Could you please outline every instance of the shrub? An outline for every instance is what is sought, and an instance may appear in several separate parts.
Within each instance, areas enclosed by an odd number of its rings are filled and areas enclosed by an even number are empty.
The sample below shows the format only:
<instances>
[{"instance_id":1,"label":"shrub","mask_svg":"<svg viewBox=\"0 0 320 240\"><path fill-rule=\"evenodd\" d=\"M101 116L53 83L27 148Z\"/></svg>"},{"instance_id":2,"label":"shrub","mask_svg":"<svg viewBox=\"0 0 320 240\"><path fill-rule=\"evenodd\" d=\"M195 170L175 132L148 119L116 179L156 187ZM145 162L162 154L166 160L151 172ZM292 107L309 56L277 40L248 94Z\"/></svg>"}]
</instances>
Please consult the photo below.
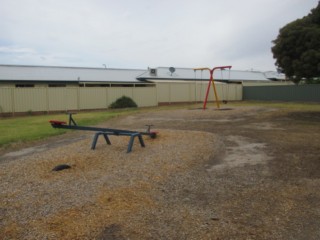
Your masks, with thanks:
<instances>
[{"instance_id":1,"label":"shrub","mask_svg":"<svg viewBox=\"0 0 320 240\"><path fill-rule=\"evenodd\" d=\"M27 113L27 115L32 116L33 114L32 110L28 110Z\"/></svg>"},{"instance_id":2,"label":"shrub","mask_svg":"<svg viewBox=\"0 0 320 240\"><path fill-rule=\"evenodd\" d=\"M125 96L121 96L123 97L117 99L115 102L111 103L109 107L112 108L134 108L138 107L136 103L130 98Z\"/></svg>"}]
</instances>

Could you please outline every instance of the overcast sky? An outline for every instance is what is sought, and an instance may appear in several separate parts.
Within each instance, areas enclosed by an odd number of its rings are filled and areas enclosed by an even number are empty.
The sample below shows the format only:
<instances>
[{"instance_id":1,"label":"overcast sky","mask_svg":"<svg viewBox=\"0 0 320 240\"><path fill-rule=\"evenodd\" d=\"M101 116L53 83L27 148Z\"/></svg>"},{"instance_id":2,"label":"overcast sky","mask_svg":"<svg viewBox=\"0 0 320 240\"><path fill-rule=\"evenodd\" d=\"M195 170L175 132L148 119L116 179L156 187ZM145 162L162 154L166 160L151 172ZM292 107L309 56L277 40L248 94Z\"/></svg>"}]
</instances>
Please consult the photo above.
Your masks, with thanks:
<instances>
[{"instance_id":1,"label":"overcast sky","mask_svg":"<svg viewBox=\"0 0 320 240\"><path fill-rule=\"evenodd\" d=\"M0 64L42 65L92 67L104 67L104 63L108 68L138 68L145 69L149 67L210 67L225 65L232 65L233 69L242 70L251 69L265 71L276 69L271 51L272 42L277 36L280 28L292 21L307 15L311 9L317 6L319 0L175 0L21 0L0 0Z\"/></svg>"}]
</instances>

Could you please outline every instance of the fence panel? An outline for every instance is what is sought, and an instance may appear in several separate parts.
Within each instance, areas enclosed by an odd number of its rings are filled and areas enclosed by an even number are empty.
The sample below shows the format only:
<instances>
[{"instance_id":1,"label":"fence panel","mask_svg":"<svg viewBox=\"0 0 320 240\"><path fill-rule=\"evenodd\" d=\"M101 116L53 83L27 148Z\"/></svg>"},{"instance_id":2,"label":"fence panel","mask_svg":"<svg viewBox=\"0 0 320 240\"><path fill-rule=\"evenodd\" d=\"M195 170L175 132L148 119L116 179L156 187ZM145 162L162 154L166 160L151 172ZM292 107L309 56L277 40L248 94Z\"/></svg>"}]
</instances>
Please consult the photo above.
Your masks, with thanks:
<instances>
[{"instance_id":1,"label":"fence panel","mask_svg":"<svg viewBox=\"0 0 320 240\"><path fill-rule=\"evenodd\" d=\"M56 87L58 88L47 88L47 94L46 101L48 101L48 111L65 111L67 110L65 102L66 102L67 96L66 97L67 93L66 88L60 88Z\"/></svg>"},{"instance_id":2,"label":"fence panel","mask_svg":"<svg viewBox=\"0 0 320 240\"><path fill-rule=\"evenodd\" d=\"M5 113L14 111L13 98L13 88L0 88L0 113Z\"/></svg>"},{"instance_id":3,"label":"fence panel","mask_svg":"<svg viewBox=\"0 0 320 240\"><path fill-rule=\"evenodd\" d=\"M96 87L86 87L84 88L80 88L79 91L79 107L81 110L88 109L100 109L107 108L107 107L106 88Z\"/></svg>"},{"instance_id":4,"label":"fence panel","mask_svg":"<svg viewBox=\"0 0 320 240\"><path fill-rule=\"evenodd\" d=\"M234 101L242 100L242 85L240 84L225 84L223 87L223 91L222 96L226 96L225 99L223 99L221 100Z\"/></svg>"},{"instance_id":5,"label":"fence panel","mask_svg":"<svg viewBox=\"0 0 320 240\"><path fill-rule=\"evenodd\" d=\"M190 83L171 83L170 86L170 98L171 96L170 102L188 102L190 98L190 92L189 87Z\"/></svg>"},{"instance_id":6,"label":"fence panel","mask_svg":"<svg viewBox=\"0 0 320 240\"><path fill-rule=\"evenodd\" d=\"M78 88L73 88L75 87L69 88L61 87L57 87L55 88L47 88L47 94L46 98L47 104L47 110L48 112L53 111L60 111L77 110L79 109L78 98Z\"/></svg>"},{"instance_id":7,"label":"fence panel","mask_svg":"<svg viewBox=\"0 0 320 240\"><path fill-rule=\"evenodd\" d=\"M15 88L13 96L14 100L14 106L15 112L20 112L39 111L46 111L47 107L46 96L46 88Z\"/></svg>"},{"instance_id":8,"label":"fence panel","mask_svg":"<svg viewBox=\"0 0 320 240\"><path fill-rule=\"evenodd\" d=\"M124 96L128 97L133 98L133 87L110 87L112 88L107 88L107 98L108 106L119 98L123 96Z\"/></svg>"},{"instance_id":9,"label":"fence panel","mask_svg":"<svg viewBox=\"0 0 320 240\"><path fill-rule=\"evenodd\" d=\"M138 107L146 107L157 106L157 91L155 87L135 87L133 90L133 100L137 103Z\"/></svg>"},{"instance_id":10,"label":"fence panel","mask_svg":"<svg viewBox=\"0 0 320 240\"><path fill-rule=\"evenodd\" d=\"M270 86L247 86L243 87L243 100L250 100L273 101L301 101L320 102L320 84L312 84L310 85L304 85Z\"/></svg>"},{"instance_id":11,"label":"fence panel","mask_svg":"<svg viewBox=\"0 0 320 240\"><path fill-rule=\"evenodd\" d=\"M79 110L80 105L79 100L79 93L80 95L79 90L81 89L72 87L73 88L66 88L67 93L66 94L67 97L66 102L66 109L69 110Z\"/></svg>"},{"instance_id":12,"label":"fence panel","mask_svg":"<svg viewBox=\"0 0 320 240\"><path fill-rule=\"evenodd\" d=\"M196 98L198 102L203 102L205 98L207 89L208 82L206 81L200 81L202 82L198 83L197 84Z\"/></svg>"},{"instance_id":13,"label":"fence panel","mask_svg":"<svg viewBox=\"0 0 320 240\"><path fill-rule=\"evenodd\" d=\"M226 101L237 101L242 100L242 86L239 84L224 84L216 83L215 86L217 91L218 99L221 101L225 100ZM198 94L198 96L196 96L197 101L204 101L206 95L208 84L208 82L203 82L205 83L201 83L201 85L197 85L198 91L197 89L196 94ZM208 101L215 101L213 86L211 85L209 90Z\"/></svg>"},{"instance_id":14,"label":"fence panel","mask_svg":"<svg viewBox=\"0 0 320 240\"><path fill-rule=\"evenodd\" d=\"M157 91L157 101L161 103L167 102L165 103L170 103L170 84L168 83L157 83L156 87Z\"/></svg>"}]
</instances>

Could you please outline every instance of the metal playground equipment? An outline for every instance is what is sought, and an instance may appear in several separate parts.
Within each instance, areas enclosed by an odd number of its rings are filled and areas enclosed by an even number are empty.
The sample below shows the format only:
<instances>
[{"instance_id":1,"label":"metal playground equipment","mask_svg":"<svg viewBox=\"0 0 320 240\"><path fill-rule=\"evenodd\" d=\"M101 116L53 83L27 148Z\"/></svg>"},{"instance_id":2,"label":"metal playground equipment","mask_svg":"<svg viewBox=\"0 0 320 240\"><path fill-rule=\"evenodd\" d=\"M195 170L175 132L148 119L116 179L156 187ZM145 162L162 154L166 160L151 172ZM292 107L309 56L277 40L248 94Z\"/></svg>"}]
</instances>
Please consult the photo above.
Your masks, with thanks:
<instances>
[{"instance_id":1,"label":"metal playground equipment","mask_svg":"<svg viewBox=\"0 0 320 240\"><path fill-rule=\"evenodd\" d=\"M223 70L228 69L230 70L232 66L220 66L218 67L214 67L213 69L207 68L194 68L194 71L198 71L199 70L203 71L204 70L208 70L210 73L210 78L208 84L208 85L204 102L203 109L204 111L206 108L206 106L210 89L211 81L213 87L215 98L218 110L220 107L219 100L217 92L214 81L213 76L214 71L218 69Z\"/></svg>"},{"instance_id":2,"label":"metal playground equipment","mask_svg":"<svg viewBox=\"0 0 320 240\"><path fill-rule=\"evenodd\" d=\"M108 145L111 145L111 142L108 136L108 135L123 136L129 136L130 138L128 145L127 152L128 153L132 151L133 144L135 138L138 138L140 143L141 147L145 147L144 141L143 140L142 135L144 135L148 136L152 138L156 138L157 134L157 132L153 131L151 131L151 126L153 125L146 125L148 129L144 132L117 129L107 128L94 127L86 126L79 126L75 121L71 115L75 113L68 113L69 117L69 121L68 124L64 121L51 120L49 121L51 124L53 128L69 129L74 130L92 131L96 132L94 136L91 148L93 150L95 149L99 136L103 136L105 140Z\"/></svg>"}]
</instances>

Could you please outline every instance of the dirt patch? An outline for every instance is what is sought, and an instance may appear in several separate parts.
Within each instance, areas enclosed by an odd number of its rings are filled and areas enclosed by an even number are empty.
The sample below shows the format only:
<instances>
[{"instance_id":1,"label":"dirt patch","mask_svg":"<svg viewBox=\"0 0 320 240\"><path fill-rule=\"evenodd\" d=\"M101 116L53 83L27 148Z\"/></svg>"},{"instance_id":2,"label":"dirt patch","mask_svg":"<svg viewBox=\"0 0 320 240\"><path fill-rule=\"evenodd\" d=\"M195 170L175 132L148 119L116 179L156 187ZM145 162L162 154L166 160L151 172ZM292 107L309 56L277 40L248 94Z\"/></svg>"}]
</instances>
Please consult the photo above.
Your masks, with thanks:
<instances>
[{"instance_id":1,"label":"dirt patch","mask_svg":"<svg viewBox=\"0 0 320 240\"><path fill-rule=\"evenodd\" d=\"M284 128L282 128L278 127L275 123L267 122L260 122L258 123L250 123L247 125L246 125L242 127L247 128L259 130L284 130Z\"/></svg>"},{"instance_id":2,"label":"dirt patch","mask_svg":"<svg viewBox=\"0 0 320 240\"><path fill-rule=\"evenodd\" d=\"M229 136L223 141L228 141L231 146L226 148L224 155L221 161L210 169L210 171L219 169L239 167L244 167L245 165L249 165L266 164L271 158L265 151L266 147L266 143L259 143L253 142L241 136Z\"/></svg>"},{"instance_id":3,"label":"dirt patch","mask_svg":"<svg viewBox=\"0 0 320 240\"><path fill-rule=\"evenodd\" d=\"M131 153L126 153L127 137L111 137L112 146L101 140L94 151L90 150L92 138L90 134L78 139L76 134L73 141L63 144L36 145L18 152L2 155L0 167L0 231L4 239L223 239L320 239L320 233L318 225L320 219L320 192L315 190L320 187L320 127L318 119L319 113L276 108L232 106L230 111L223 111L195 109L184 109L149 112L113 119L105 123L106 127L143 130L145 124L153 124L160 134L158 139L145 139L146 147L142 148L136 142ZM71 168L56 172L50 170L59 164L69 164Z\"/></svg>"},{"instance_id":4,"label":"dirt patch","mask_svg":"<svg viewBox=\"0 0 320 240\"><path fill-rule=\"evenodd\" d=\"M294 119L295 120L310 121L315 122L319 122L320 120L320 112L308 111L309 112L302 111L300 112L293 112L288 114L288 118Z\"/></svg>"},{"instance_id":5,"label":"dirt patch","mask_svg":"<svg viewBox=\"0 0 320 240\"><path fill-rule=\"evenodd\" d=\"M11 151L0 156L0 163L5 160L8 161L12 160L25 156L46 151L50 149L65 145L71 144L72 142L81 140L85 138L87 136L83 135L79 137L73 137L69 139L65 139L57 140L48 144L48 143L25 148L21 148L15 151Z\"/></svg>"}]
</instances>

